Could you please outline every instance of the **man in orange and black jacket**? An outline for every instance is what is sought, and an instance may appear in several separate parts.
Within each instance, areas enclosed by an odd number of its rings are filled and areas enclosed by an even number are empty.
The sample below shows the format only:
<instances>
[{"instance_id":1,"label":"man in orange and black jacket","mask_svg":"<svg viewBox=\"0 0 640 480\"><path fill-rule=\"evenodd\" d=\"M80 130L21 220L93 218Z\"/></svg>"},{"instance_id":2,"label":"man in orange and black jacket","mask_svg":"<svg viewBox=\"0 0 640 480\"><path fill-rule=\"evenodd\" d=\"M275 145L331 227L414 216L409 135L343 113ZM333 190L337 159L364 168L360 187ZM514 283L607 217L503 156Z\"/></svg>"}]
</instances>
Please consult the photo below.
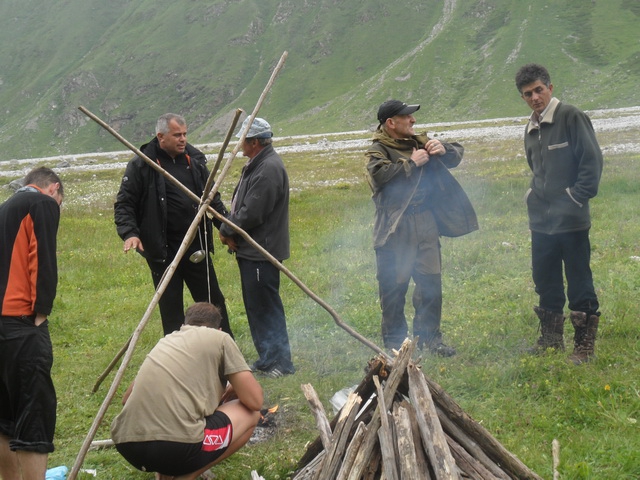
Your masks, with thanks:
<instances>
[{"instance_id":1,"label":"man in orange and black jacket","mask_svg":"<svg viewBox=\"0 0 640 480\"><path fill-rule=\"evenodd\" d=\"M25 185L0 206L0 478L44 478L47 465L48 453L54 450L53 439L56 421L56 393L51 377L53 355L47 317L51 313L57 287L56 239L60 216L60 206L63 196L63 187L59 177L49 168L37 167L26 176Z\"/></svg>"}]
</instances>

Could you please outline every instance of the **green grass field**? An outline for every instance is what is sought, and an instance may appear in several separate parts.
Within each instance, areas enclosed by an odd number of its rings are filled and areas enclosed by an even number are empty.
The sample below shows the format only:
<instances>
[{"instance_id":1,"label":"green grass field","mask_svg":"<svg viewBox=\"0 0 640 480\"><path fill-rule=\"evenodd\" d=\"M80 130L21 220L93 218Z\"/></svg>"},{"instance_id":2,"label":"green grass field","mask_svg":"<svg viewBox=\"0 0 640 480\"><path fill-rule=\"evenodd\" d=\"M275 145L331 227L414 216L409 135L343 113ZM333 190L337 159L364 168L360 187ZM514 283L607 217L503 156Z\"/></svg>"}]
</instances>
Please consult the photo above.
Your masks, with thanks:
<instances>
[{"instance_id":1,"label":"green grass field","mask_svg":"<svg viewBox=\"0 0 640 480\"><path fill-rule=\"evenodd\" d=\"M560 479L636 479L640 477L640 385L638 307L640 281L639 154L613 153L608 147L638 134L627 131L599 135L607 160L600 193L593 202L592 265L602 310L596 362L578 367L565 363L566 352L534 358L523 353L537 338L537 321L531 307L537 302L530 276L528 231L523 198L528 182L528 168L521 152L521 140L465 142L467 159L454 173L466 189L477 210L481 229L463 238L442 240L445 297L443 327L447 342L457 347L458 355L447 359L427 357L422 360L423 370L506 447L543 478L552 479L552 439L560 440ZM59 399L56 450L50 457L49 466L72 465L113 378L112 373L95 395L90 392L96 380L136 328L154 293L145 261L138 254L124 254L113 224L112 205L122 171L61 172L67 188L59 234L59 290L51 320L55 362L53 373ZM373 207L364 175L362 151L283 154L291 179L291 223L292 257L284 264L303 282L337 311L342 319L366 337L381 345L374 259L371 238ZM336 326L331 316L288 279L283 277L282 291L297 374L280 379L261 379L267 407L278 405L276 434L268 440L247 447L213 470L219 479L248 479L252 469L267 479L284 479L293 471L308 442L317 438L315 423L299 385L312 383L330 414L329 398L338 390L358 383L363 378L365 365L375 353ZM250 363L255 355L242 304L237 266L217 241L214 262L225 295L238 344ZM98 479L145 479L153 476L133 470L113 449L89 451L82 468L96 470ZM120 391L128 385L146 353L162 335L157 309L142 335ZM119 410L120 394L109 409L95 439L109 439L109 423ZM221 191L227 204L242 161L239 157ZM94 478L89 473L80 473L80 479ZM0 174L2 184L13 179ZM2 200L10 194L3 189Z\"/></svg>"}]
</instances>

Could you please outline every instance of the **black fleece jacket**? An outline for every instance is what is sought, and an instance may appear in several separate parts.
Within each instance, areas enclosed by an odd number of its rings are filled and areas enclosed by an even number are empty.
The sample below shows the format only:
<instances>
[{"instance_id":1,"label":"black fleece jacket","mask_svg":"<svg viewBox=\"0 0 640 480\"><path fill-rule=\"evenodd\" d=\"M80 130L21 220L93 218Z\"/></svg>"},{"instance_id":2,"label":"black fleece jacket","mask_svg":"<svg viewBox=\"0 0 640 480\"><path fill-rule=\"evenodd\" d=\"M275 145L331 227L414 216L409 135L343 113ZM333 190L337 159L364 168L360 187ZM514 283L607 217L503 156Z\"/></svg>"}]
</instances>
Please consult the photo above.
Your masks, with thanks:
<instances>
[{"instance_id":1,"label":"black fleece jacket","mask_svg":"<svg viewBox=\"0 0 640 480\"><path fill-rule=\"evenodd\" d=\"M155 261L167 261L167 223L172 220L168 218L167 211L166 179L142 159L136 155L127 165L114 206L114 218L118 234L123 240L136 236L141 240L145 252L138 252L147 259ZM188 143L185 154L189 161L195 187L194 193L200 198L206 184L209 174L206 164L207 160L203 153ZM150 142L142 146L140 150L151 159L156 161L167 154L160 147L156 137ZM223 216L227 216L227 211L217 192L211 204L213 208ZM207 220L208 238L208 251L213 251L211 220ZM220 222L216 220L215 225L219 227Z\"/></svg>"}]
</instances>

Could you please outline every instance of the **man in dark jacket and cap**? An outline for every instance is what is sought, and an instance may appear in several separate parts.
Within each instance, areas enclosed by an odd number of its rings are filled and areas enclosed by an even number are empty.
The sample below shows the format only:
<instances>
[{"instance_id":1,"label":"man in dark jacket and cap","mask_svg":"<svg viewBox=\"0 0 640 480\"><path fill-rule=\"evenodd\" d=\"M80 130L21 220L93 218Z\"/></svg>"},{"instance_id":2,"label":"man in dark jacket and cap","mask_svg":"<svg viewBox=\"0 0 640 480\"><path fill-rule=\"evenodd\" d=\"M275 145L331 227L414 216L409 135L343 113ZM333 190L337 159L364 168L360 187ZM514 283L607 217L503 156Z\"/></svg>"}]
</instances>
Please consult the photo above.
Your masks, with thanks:
<instances>
[{"instance_id":1,"label":"man in dark jacket and cap","mask_svg":"<svg viewBox=\"0 0 640 480\"><path fill-rule=\"evenodd\" d=\"M413 322L413 335L419 337L419 346L437 355L452 356L456 353L454 348L445 344L440 330L442 302L441 259L439 236L444 235L453 237L470 233L478 228L475 212L464 191L448 170L460 164L464 149L458 143L445 143L414 132L413 126L416 120L413 115L421 106L390 99L379 106L378 113L379 126L374 135L373 144L366 153L368 177L376 209L374 231L374 246L376 253L377 275L382 313L382 335L385 348L398 348L407 336L408 328L404 312L405 298L411 277L415 284L413 299L415 314Z\"/></svg>"},{"instance_id":2,"label":"man in dark jacket and cap","mask_svg":"<svg viewBox=\"0 0 640 480\"><path fill-rule=\"evenodd\" d=\"M271 126L263 118L255 118L251 125L245 120L237 137L247 131L242 147L243 155L249 159L242 170L241 177L234 191L229 220L249 234L254 241L280 262L290 257L289 223L289 182L284 163L273 147ZM280 280L280 270L269 261L255 248L226 224L220 226L220 239L236 256L240 272L244 305L253 341L259 357L250 368L273 378L296 373L292 361L284 308L279 292Z\"/></svg>"},{"instance_id":3,"label":"man in dark jacket and cap","mask_svg":"<svg viewBox=\"0 0 640 480\"><path fill-rule=\"evenodd\" d=\"M124 252L134 249L145 258L151 271L153 282L157 288L168 266L172 263L199 208L199 204L184 193L179 187L168 181L141 158L136 156L128 163L114 207L117 233L124 241ZM213 251L211 222L205 214L196 237L179 263L159 302L164 334L179 330L184 321L183 282L187 285L195 302L209 302L218 307L222 316L221 330L232 335L225 303L209 253ZM159 117L156 127L156 135L149 143L142 146L141 151L197 196L201 197L209 175L204 154L187 142L187 127L185 119L178 114L168 113ZM223 216L228 213L217 192L212 201L212 207ZM218 228L220 221L214 222Z\"/></svg>"}]
</instances>

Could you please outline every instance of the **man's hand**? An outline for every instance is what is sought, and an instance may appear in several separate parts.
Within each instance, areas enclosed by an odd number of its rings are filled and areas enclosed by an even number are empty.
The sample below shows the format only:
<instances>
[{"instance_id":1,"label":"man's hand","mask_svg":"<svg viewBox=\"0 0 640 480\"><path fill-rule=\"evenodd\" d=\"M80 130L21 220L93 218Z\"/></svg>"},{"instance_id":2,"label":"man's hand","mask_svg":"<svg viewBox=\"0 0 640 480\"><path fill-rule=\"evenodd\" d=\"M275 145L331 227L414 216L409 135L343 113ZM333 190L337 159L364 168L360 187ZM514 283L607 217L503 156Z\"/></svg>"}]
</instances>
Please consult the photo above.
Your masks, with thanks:
<instances>
[{"instance_id":1,"label":"man's hand","mask_svg":"<svg viewBox=\"0 0 640 480\"><path fill-rule=\"evenodd\" d=\"M223 234L219 232L219 238L222 244L227 246L231 251L237 251L238 247L237 248L237 243L233 237L224 236Z\"/></svg>"},{"instance_id":2,"label":"man's hand","mask_svg":"<svg viewBox=\"0 0 640 480\"><path fill-rule=\"evenodd\" d=\"M442 155L446 153L446 150L443 144L439 140L435 139L429 139L425 145L424 148L429 155Z\"/></svg>"},{"instance_id":3,"label":"man's hand","mask_svg":"<svg viewBox=\"0 0 640 480\"><path fill-rule=\"evenodd\" d=\"M131 237L127 239L126 239L124 243L123 250L126 254L129 250L133 249L137 250L141 252L145 250L144 249L142 243L138 237Z\"/></svg>"},{"instance_id":4,"label":"man's hand","mask_svg":"<svg viewBox=\"0 0 640 480\"><path fill-rule=\"evenodd\" d=\"M415 164L415 165L419 167L425 164L429 161L429 156L428 152L424 149L418 149L414 148L412 154L410 158Z\"/></svg>"},{"instance_id":5,"label":"man's hand","mask_svg":"<svg viewBox=\"0 0 640 480\"><path fill-rule=\"evenodd\" d=\"M47 320L47 316L43 314L37 313L34 322L35 326L39 326Z\"/></svg>"}]
</instances>

